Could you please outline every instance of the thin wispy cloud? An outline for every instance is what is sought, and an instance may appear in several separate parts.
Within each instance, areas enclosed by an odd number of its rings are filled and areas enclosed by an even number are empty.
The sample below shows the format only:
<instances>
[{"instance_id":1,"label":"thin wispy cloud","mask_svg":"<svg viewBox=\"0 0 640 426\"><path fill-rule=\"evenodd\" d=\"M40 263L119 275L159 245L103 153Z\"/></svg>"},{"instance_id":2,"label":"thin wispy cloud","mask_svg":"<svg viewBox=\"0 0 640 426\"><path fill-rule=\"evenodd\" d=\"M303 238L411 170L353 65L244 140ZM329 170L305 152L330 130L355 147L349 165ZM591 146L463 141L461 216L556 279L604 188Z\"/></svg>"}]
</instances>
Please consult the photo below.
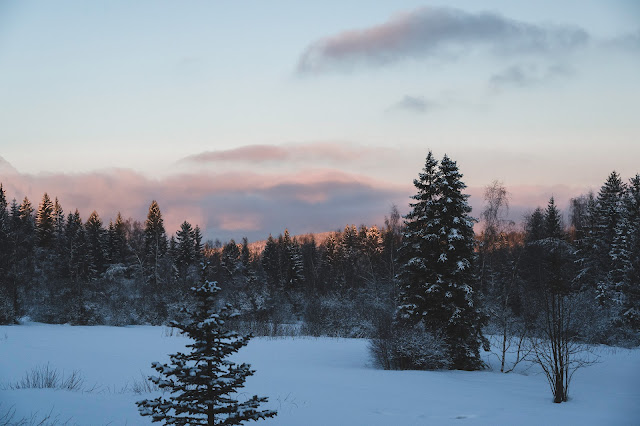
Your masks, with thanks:
<instances>
[{"instance_id":1,"label":"thin wispy cloud","mask_svg":"<svg viewBox=\"0 0 640 426\"><path fill-rule=\"evenodd\" d=\"M533 64L520 64L518 65L513 65L491 76L489 80L490 89L495 92L499 92L505 89L512 88L521 88L535 86L550 82L560 78L566 78L574 73L569 67L563 65L541 66Z\"/></svg>"},{"instance_id":2,"label":"thin wispy cloud","mask_svg":"<svg viewBox=\"0 0 640 426\"><path fill-rule=\"evenodd\" d=\"M619 36L609 39L604 42L604 48L612 48L626 50L633 52L637 52L640 51L640 28L634 32L623 34Z\"/></svg>"},{"instance_id":3,"label":"thin wispy cloud","mask_svg":"<svg viewBox=\"0 0 640 426\"><path fill-rule=\"evenodd\" d=\"M348 69L358 66L382 66L408 58L445 57L455 57L474 48L486 47L494 55L559 54L568 52L586 44L590 37L586 31L578 27L541 25L514 20L492 12L473 13L453 8L428 7L395 16L382 24L363 29L346 31L314 42L305 50L299 59L297 70L301 75Z\"/></svg>"},{"instance_id":4,"label":"thin wispy cloud","mask_svg":"<svg viewBox=\"0 0 640 426\"><path fill-rule=\"evenodd\" d=\"M394 111L407 111L419 113L425 113L434 109L438 108L438 104L421 96L417 96L405 95L402 99L390 107L389 110Z\"/></svg>"},{"instance_id":5,"label":"thin wispy cloud","mask_svg":"<svg viewBox=\"0 0 640 426\"><path fill-rule=\"evenodd\" d=\"M331 142L313 142L315 143L276 145L250 145L232 149L208 151L186 157L180 161L201 164L231 162L254 164L277 163L302 163L306 164L313 163L324 163L341 164L357 162L375 158L384 158L397 153L392 148L368 147L355 144Z\"/></svg>"}]
</instances>

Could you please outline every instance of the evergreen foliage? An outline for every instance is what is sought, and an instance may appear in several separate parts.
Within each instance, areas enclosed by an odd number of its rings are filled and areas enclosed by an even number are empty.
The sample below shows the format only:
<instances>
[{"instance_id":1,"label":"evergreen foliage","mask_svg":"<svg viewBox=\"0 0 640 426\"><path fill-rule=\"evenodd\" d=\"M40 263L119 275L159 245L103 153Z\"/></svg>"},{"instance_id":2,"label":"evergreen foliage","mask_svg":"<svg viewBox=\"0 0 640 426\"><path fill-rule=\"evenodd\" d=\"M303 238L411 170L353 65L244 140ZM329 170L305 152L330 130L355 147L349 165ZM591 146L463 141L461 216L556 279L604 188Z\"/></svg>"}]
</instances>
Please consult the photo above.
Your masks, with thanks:
<instances>
[{"instance_id":1,"label":"evergreen foliage","mask_svg":"<svg viewBox=\"0 0 640 426\"><path fill-rule=\"evenodd\" d=\"M183 322L174 321L170 324L194 341L186 346L192 350L188 353L178 353L170 355L171 364L152 363L153 367L160 375L148 378L161 389L170 391L172 395L167 398L162 396L152 400L144 400L137 403L141 416L151 416L154 422L162 421L167 424L184 425L238 425L250 420L258 420L275 416L277 412L269 410L260 410L260 405L268 401L266 397L254 396L241 403L237 399L237 391L244 386L245 380L256 372L244 363L239 365L230 361L228 357L247 344L251 336L242 336L227 329L226 325L233 316L230 304L217 309L217 294L220 290L216 283L205 280L205 268L203 268L203 277L200 285L191 289L196 301L193 310L186 310L187 320Z\"/></svg>"},{"instance_id":2,"label":"evergreen foliage","mask_svg":"<svg viewBox=\"0 0 640 426\"><path fill-rule=\"evenodd\" d=\"M47 193L45 193L40 204L35 219L37 243L41 247L50 247L53 243L55 231L56 217L54 214L54 206Z\"/></svg>"},{"instance_id":3,"label":"evergreen foliage","mask_svg":"<svg viewBox=\"0 0 640 426\"><path fill-rule=\"evenodd\" d=\"M479 351L481 345L487 344L481 330L486 319L476 305L473 288L475 279L473 268L474 254L474 219L469 216L471 209L467 202L468 195L462 193L465 187L455 162L445 155L438 169L437 162L429 151L423 171L414 183L419 192L413 197L417 201L411 204L412 210L406 217L406 230L399 258L403 266L398 278L403 289L400 295L399 319L414 324L422 321L426 330L433 333L442 333L451 362L451 368L470 370L482 368L483 364L480 358Z\"/></svg>"},{"instance_id":4,"label":"evergreen foliage","mask_svg":"<svg viewBox=\"0 0 640 426\"><path fill-rule=\"evenodd\" d=\"M106 263L106 256L107 256L105 244L107 242L105 238L105 230L102 221L96 211L93 211L90 215L85 224L86 246L87 250L86 254L88 260L89 276L94 279L104 272Z\"/></svg>"},{"instance_id":5,"label":"evergreen foliage","mask_svg":"<svg viewBox=\"0 0 640 426\"><path fill-rule=\"evenodd\" d=\"M168 250L168 243L162 215L157 201L153 200L149 208L147 218L145 222L144 234L145 254L144 259L147 279L154 291L157 291L159 283L163 280L161 272L163 258Z\"/></svg>"},{"instance_id":6,"label":"evergreen foliage","mask_svg":"<svg viewBox=\"0 0 640 426\"><path fill-rule=\"evenodd\" d=\"M175 263L179 276L183 279L185 279L189 267L195 264L196 260L196 251L195 232L190 223L185 220L176 234L176 244Z\"/></svg>"}]
</instances>

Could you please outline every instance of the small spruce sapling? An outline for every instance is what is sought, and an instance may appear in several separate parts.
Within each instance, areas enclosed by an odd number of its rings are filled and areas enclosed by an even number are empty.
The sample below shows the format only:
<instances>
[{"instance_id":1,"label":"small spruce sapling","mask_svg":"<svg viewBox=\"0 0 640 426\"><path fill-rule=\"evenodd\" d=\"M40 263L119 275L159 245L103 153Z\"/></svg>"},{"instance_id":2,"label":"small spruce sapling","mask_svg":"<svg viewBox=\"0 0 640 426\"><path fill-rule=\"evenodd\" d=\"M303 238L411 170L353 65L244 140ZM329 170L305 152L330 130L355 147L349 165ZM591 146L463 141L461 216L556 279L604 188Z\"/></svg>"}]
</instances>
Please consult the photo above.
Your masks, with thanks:
<instances>
[{"instance_id":1,"label":"small spruce sapling","mask_svg":"<svg viewBox=\"0 0 640 426\"><path fill-rule=\"evenodd\" d=\"M226 358L247 344L251 336L242 336L225 328L225 323L234 316L230 305L226 305L220 309L216 308L216 295L220 289L216 284L205 279L206 267L203 267L202 282L198 287L190 288L196 301L194 311L185 310L188 319L182 322L171 321L171 326L178 329L194 341L186 347L191 348L190 353L178 353L170 355L171 364L152 363L152 367L158 372L160 376L152 376L148 379L160 388L171 393L168 398L163 396L150 400L143 400L136 403L142 416L152 416L152 421L175 425L238 425L250 420L258 420L276 416L276 411L258 409L261 403L267 402L267 398L255 396L243 402L234 399L238 388L243 387L246 379L254 373L249 364L235 364Z\"/></svg>"}]
</instances>

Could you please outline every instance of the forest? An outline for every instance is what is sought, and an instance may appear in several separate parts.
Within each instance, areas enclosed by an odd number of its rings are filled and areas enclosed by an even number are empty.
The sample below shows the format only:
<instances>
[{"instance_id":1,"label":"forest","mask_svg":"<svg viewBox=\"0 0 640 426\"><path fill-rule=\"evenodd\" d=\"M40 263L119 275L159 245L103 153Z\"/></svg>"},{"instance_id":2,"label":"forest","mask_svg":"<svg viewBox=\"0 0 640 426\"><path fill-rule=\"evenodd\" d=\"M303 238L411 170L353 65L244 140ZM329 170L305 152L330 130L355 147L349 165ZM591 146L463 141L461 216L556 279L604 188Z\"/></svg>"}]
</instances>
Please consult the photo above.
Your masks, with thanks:
<instances>
[{"instance_id":1,"label":"forest","mask_svg":"<svg viewBox=\"0 0 640 426\"><path fill-rule=\"evenodd\" d=\"M18 323L24 316L41 323L84 325L164 324L182 318L182 309L195 303L188 289L201 280L204 266L207 280L218 283L220 303L229 303L238 314L231 322L240 331L264 336L297 335L370 338L372 355L382 369L482 369L478 352L492 338L502 350L502 371L512 370L504 355L509 348L519 348L517 361L531 356L551 367L548 373L557 398L566 400L569 362L586 360L574 355L585 349L578 345L597 343L630 347L640 344L640 174L626 180L612 171L597 193L575 195L566 213L559 210L552 197L546 206L538 206L519 223L508 220L509 190L497 180L485 188L483 210L474 219L456 162L446 156L438 162L430 152L416 181L409 213L402 218L394 205L381 226L348 224L343 229L323 234L292 236L287 229L259 244L242 241L204 242L200 226L185 222L170 236L164 226L160 205L152 200L145 221L117 216L107 224L94 210L85 221L76 209L65 210L56 199L45 193L36 207L28 198L9 200L0 183L0 324Z\"/></svg>"}]
</instances>

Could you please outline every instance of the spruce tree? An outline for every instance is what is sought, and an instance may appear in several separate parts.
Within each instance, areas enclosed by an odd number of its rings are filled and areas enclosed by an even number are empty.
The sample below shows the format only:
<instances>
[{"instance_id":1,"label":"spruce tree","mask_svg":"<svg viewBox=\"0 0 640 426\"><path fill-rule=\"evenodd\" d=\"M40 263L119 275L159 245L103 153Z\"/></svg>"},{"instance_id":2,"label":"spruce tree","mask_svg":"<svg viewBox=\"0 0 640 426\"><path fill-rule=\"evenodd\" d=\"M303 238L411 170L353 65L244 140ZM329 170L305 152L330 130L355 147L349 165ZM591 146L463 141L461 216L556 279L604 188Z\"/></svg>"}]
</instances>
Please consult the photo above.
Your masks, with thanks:
<instances>
[{"instance_id":1,"label":"spruce tree","mask_svg":"<svg viewBox=\"0 0 640 426\"><path fill-rule=\"evenodd\" d=\"M68 266L68 273L71 280L77 282L86 276L88 271L88 258L86 242L86 235L78 209L73 213L68 214L65 228L66 254L66 263Z\"/></svg>"},{"instance_id":2,"label":"spruce tree","mask_svg":"<svg viewBox=\"0 0 640 426\"><path fill-rule=\"evenodd\" d=\"M6 324L13 321L12 314L12 310L10 294L10 286L8 278L9 265L11 253L11 242L9 237L10 225L9 220L8 205L5 192L1 182L0 184L0 324Z\"/></svg>"},{"instance_id":3,"label":"spruce tree","mask_svg":"<svg viewBox=\"0 0 640 426\"><path fill-rule=\"evenodd\" d=\"M592 249L591 258L591 272L596 280L597 297L601 305L612 310L616 300L614 285L611 281L612 277L611 250L623 216L623 199L626 189L619 175L614 171L609 176L599 192L596 202L595 212L596 224L595 232L590 241Z\"/></svg>"},{"instance_id":4,"label":"spruce tree","mask_svg":"<svg viewBox=\"0 0 640 426\"><path fill-rule=\"evenodd\" d=\"M354 224L345 226L341 240L341 268L345 283L348 288L354 288L358 286L359 266L358 268L359 242L357 227Z\"/></svg>"},{"instance_id":5,"label":"spruce tree","mask_svg":"<svg viewBox=\"0 0 640 426\"><path fill-rule=\"evenodd\" d=\"M97 278L100 274L104 272L106 265L106 249L105 245L106 241L105 236L105 232L102 221L96 211L93 211L90 215L85 224L87 251L89 274L91 278Z\"/></svg>"},{"instance_id":6,"label":"spruce tree","mask_svg":"<svg viewBox=\"0 0 640 426\"><path fill-rule=\"evenodd\" d=\"M150 206L145 224L144 234L145 248L145 263L147 279L153 288L157 290L158 285L162 279L161 278L160 269L163 258L167 251L168 247L168 242L161 212L157 202L153 200Z\"/></svg>"},{"instance_id":7,"label":"spruce tree","mask_svg":"<svg viewBox=\"0 0 640 426\"><path fill-rule=\"evenodd\" d=\"M267 402L267 398L254 396L242 402L237 400L237 390L243 387L247 378L255 373L246 362L239 365L230 361L228 357L247 344L251 336L242 336L225 328L230 319L234 316L228 304L220 309L216 309L217 301L216 295L220 290L216 283L205 280L206 269L204 267L200 286L191 288L196 301L194 311L185 310L188 319L183 322L172 321L171 325L194 341L186 346L192 350L188 353L170 354L171 364L163 364L155 362L151 365L160 375L148 378L159 387L172 393L169 397L161 396L151 400L144 400L137 402L140 414L144 416L151 416L153 422L162 422L178 425L238 425L250 420L258 420L275 416L277 412L269 410L260 410L260 404Z\"/></svg>"},{"instance_id":8,"label":"spruce tree","mask_svg":"<svg viewBox=\"0 0 640 426\"><path fill-rule=\"evenodd\" d=\"M200 264L203 260L204 251L204 247L202 242L203 236L201 231L198 225L196 225L193 231L194 250L195 254L195 265Z\"/></svg>"},{"instance_id":9,"label":"spruce tree","mask_svg":"<svg viewBox=\"0 0 640 426\"><path fill-rule=\"evenodd\" d=\"M194 231L190 223L185 220L181 225L181 227L176 234L176 246L175 263L180 277L185 279L188 268L195 263L196 257L194 235Z\"/></svg>"},{"instance_id":10,"label":"spruce tree","mask_svg":"<svg viewBox=\"0 0 640 426\"><path fill-rule=\"evenodd\" d=\"M272 290L275 290L279 284L281 275L280 268L280 257L278 245L272 235L270 234L266 242L262 255L262 266L267 278L267 282Z\"/></svg>"},{"instance_id":11,"label":"spruce tree","mask_svg":"<svg viewBox=\"0 0 640 426\"><path fill-rule=\"evenodd\" d=\"M55 232L56 218L54 215L54 206L48 194L45 192L37 212L35 221L36 229L37 244L41 247L49 248L53 243Z\"/></svg>"},{"instance_id":12,"label":"spruce tree","mask_svg":"<svg viewBox=\"0 0 640 426\"><path fill-rule=\"evenodd\" d=\"M296 240L290 237L289 229L285 229L282 244L283 248L282 265L284 283L284 288L287 290L298 290L304 281L304 276L302 256L300 247Z\"/></svg>"},{"instance_id":13,"label":"spruce tree","mask_svg":"<svg viewBox=\"0 0 640 426\"><path fill-rule=\"evenodd\" d=\"M438 282L437 272L431 266L437 263L437 212L435 208L436 194L436 183L439 179L438 163L430 150L427 156L424 167L418 179L414 179L414 185L419 192L411 198L417 201L410 203L411 210L405 217L405 229L401 246L398 251L398 262L401 266L397 279L400 284L400 289L398 313L399 319L414 323L424 320L429 322L432 318L425 318L431 313L427 310L425 297L441 297L442 289Z\"/></svg>"},{"instance_id":14,"label":"spruce tree","mask_svg":"<svg viewBox=\"0 0 640 426\"><path fill-rule=\"evenodd\" d=\"M468 195L462 193L465 187L455 162L445 155L439 167L430 151L423 170L414 182L418 192L413 198L416 202L411 204L412 210L405 218L406 229L402 246L399 251L399 260L402 266L398 279L402 288L398 313L398 320L412 324L422 322L429 333L443 333L452 369L477 370L483 366L479 353L480 346L487 343L481 332L485 319L476 305L473 287L475 278L473 273L474 219L469 216L471 209L467 202Z\"/></svg>"},{"instance_id":15,"label":"spruce tree","mask_svg":"<svg viewBox=\"0 0 640 426\"><path fill-rule=\"evenodd\" d=\"M616 262L619 266L618 277L618 290L621 294L621 301L622 307L621 318L623 322L631 327L636 332L640 331L640 173L630 179L625 197L622 224L618 229L617 236L612 252L612 258L616 256Z\"/></svg>"}]
</instances>

